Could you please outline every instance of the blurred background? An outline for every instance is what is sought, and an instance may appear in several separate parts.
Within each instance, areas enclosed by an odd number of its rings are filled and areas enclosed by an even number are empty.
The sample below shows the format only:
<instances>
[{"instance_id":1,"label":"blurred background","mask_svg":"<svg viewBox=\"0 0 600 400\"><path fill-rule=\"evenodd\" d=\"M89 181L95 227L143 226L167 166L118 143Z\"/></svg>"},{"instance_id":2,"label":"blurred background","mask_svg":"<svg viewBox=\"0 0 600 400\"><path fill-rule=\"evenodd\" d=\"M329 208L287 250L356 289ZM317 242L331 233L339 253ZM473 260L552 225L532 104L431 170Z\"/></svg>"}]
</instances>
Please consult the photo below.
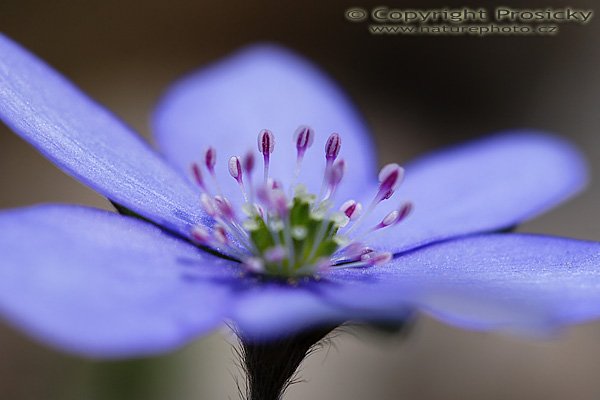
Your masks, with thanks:
<instances>
[{"instance_id":1,"label":"blurred background","mask_svg":"<svg viewBox=\"0 0 600 400\"><path fill-rule=\"evenodd\" d=\"M405 162L423 152L504 129L529 127L553 131L576 142L587 156L592 172L592 184L583 195L518 229L600 241L600 134L600 77L597 73L600 58L599 25L594 16L588 25L562 24L557 36L469 36L373 36L364 24L346 21L343 11L354 5L369 9L382 3L365 0L324 2L137 0L72 1L6 0L0 1L0 29L55 66L150 140L149 115L158 97L172 80L241 46L258 41L275 41L295 49L318 63L344 87L370 122L382 162ZM320 351L305 363L301 375L310 383L294 385L286 399L529 399L600 399L600 322L571 328L549 341L535 341L459 330L423 317L407 337L386 336L360 331L339 334L330 351ZM230 345L236 341L226 330L200 340L171 355L144 360L104 363L70 357L38 345L11 328L0 324L0 399L176 399L183 400L238 398L235 380L239 375ZM0 207L7 208L43 202L70 202L109 208L108 202L62 173L4 127L0 125ZM525 8L570 7L594 9L593 1L488 1L486 8L502 5ZM463 2L397 1L385 5L401 8L477 7Z\"/></svg>"}]
</instances>

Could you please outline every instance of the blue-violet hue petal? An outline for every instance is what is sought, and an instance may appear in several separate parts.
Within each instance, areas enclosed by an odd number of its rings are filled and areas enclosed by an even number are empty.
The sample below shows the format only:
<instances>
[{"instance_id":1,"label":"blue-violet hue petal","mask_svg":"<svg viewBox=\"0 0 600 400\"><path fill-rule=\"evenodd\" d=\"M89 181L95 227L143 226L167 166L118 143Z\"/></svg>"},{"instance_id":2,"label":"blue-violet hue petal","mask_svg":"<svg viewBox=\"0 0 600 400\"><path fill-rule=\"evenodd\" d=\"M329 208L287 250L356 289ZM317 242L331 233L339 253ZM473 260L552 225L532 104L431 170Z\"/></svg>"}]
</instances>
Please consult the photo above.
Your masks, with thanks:
<instances>
[{"instance_id":1,"label":"blue-violet hue petal","mask_svg":"<svg viewBox=\"0 0 600 400\"><path fill-rule=\"evenodd\" d=\"M396 258L390 264L366 269L339 270L329 276L331 286L326 295L335 304L353 307L362 315L372 314L372 318L384 320L404 319L403 310L408 306L427 312L446 322L467 329L496 329L537 334L546 334L559 327L600 317L600 243L545 236L517 234L491 234L447 241L410 252Z\"/></svg>"},{"instance_id":2,"label":"blue-violet hue petal","mask_svg":"<svg viewBox=\"0 0 600 400\"><path fill-rule=\"evenodd\" d=\"M175 348L219 326L230 298L230 282L234 268L231 263L209 255L182 241L172 238L154 226L135 219L104 211L72 206L38 206L0 212L0 313L9 321L37 339L70 352L95 357L125 357L164 352Z\"/></svg>"},{"instance_id":3,"label":"blue-violet hue petal","mask_svg":"<svg viewBox=\"0 0 600 400\"><path fill-rule=\"evenodd\" d=\"M346 307L338 307L328 302L318 291L318 283L312 281L312 284L295 286L285 284L267 283L254 287L248 286L236 296L236 301L230 312L230 316L235 328L241 336L248 340L267 340L287 336L302 330L318 327L329 326L333 327L355 317L354 311Z\"/></svg>"},{"instance_id":4,"label":"blue-violet hue petal","mask_svg":"<svg viewBox=\"0 0 600 400\"><path fill-rule=\"evenodd\" d=\"M528 131L518 131L507 134L494 136L432 154L407 165L405 181L392 199L384 202L368 220L365 227L377 224L385 214L405 200L414 204L413 212L399 226L385 229L369 238L369 245L397 253L436 241L469 234L496 231L511 227L541 213L563 201L583 188L586 182L586 168L581 156L570 144L556 137Z\"/></svg>"},{"instance_id":5,"label":"blue-violet hue petal","mask_svg":"<svg viewBox=\"0 0 600 400\"><path fill-rule=\"evenodd\" d=\"M5 36L0 35L0 118L14 131L34 146L60 168L107 197L156 222L184 234L188 233L190 225L207 221L197 205L197 197L194 188L169 166L144 142L118 119L88 97L53 69Z\"/></svg>"}]
</instances>

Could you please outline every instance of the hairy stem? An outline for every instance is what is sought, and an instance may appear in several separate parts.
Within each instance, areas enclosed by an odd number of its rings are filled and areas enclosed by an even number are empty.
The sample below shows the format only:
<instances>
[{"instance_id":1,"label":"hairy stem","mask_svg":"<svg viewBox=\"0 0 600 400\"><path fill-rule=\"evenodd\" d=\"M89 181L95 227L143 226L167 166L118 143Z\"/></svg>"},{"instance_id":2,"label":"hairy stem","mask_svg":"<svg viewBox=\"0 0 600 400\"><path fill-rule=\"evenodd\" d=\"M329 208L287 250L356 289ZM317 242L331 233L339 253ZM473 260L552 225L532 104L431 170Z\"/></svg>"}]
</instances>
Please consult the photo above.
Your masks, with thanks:
<instances>
[{"instance_id":1,"label":"hairy stem","mask_svg":"<svg viewBox=\"0 0 600 400\"><path fill-rule=\"evenodd\" d=\"M248 341L241 338L243 365L247 374L246 391L246 400L280 400L288 386L293 383L296 370L304 359L311 351L315 345L331 332L333 328L329 327L306 331L290 336L270 341Z\"/></svg>"}]
</instances>

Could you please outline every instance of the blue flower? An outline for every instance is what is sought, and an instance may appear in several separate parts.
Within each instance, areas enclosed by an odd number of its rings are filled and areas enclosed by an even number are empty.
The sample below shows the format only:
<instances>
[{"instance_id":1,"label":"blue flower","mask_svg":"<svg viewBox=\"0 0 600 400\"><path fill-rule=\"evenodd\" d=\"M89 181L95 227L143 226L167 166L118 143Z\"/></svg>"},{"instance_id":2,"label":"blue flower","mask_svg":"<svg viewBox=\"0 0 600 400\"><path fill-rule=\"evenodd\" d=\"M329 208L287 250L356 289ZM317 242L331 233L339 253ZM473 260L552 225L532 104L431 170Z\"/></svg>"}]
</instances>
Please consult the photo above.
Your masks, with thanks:
<instances>
[{"instance_id":1,"label":"blue flower","mask_svg":"<svg viewBox=\"0 0 600 400\"><path fill-rule=\"evenodd\" d=\"M578 152L558 138L530 131L510 132L431 155L407 165L401 186L402 169L394 164L383 169L378 183L374 150L363 121L339 89L309 63L277 47L254 47L181 80L165 95L152 119L161 156L119 120L30 53L4 36L0 36L0 119L63 170L139 218L73 205L42 205L0 212L0 311L7 320L39 340L68 351L96 357L122 357L163 352L176 348L228 321L247 338L274 338L319 325L329 326L351 320L401 322L418 310L467 329L500 329L534 334L600 316L600 244L538 235L498 233L553 206L580 190L585 183L585 168ZM249 181L253 158L242 155L254 148L260 131L259 150L267 161L264 175ZM247 197L260 198L260 207L245 206L240 186ZM225 162L214 164L214 156L242 156ZM364 204L362 217L355 218L360 203ZM331 247L316 248L314 244L328 242ZM294 144L287 145L298 125ZM305 184L293 191L295 181ZM299 216L301 203L307 213ZM243 222L242 209L249 215Z\"/></svg>"}]
</instances>

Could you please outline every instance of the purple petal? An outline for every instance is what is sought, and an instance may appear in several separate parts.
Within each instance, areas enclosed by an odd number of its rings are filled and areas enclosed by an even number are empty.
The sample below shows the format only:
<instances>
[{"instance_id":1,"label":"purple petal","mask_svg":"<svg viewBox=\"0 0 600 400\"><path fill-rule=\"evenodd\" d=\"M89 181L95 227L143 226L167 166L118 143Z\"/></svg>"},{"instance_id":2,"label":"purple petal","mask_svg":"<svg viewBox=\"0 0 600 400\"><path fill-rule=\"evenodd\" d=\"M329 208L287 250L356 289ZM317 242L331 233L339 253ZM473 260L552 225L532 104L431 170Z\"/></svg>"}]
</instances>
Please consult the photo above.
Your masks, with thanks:
<instances>
[{"instance_id":1,"label":"purple petal","mask_svg":"<svg viewBox=\"0 0 600 400\"><path fill-rule=\"evenodd\" d=\"M71 206L39 206L0 213L0 311L5 318L39 340L71 352L94 357L122 357L158 353L173 349L218 326L230 297L230 263L209 255L186 243L169 236L153 226L138 220L103 211Z\"/></svg>"},{"instance_id":2,"label":"purple petal","mask_svg":"<svg viewBox=\"0 0 600 400\"><path fill-rule=\"evenodd\" d=\"M300 286L293 286L273 284L265 284L260 286L247 288L238 294L235 304L229 316L234 323L236 330L245 338L253 340L261 339L265 340L289 335L298 331L315 327L332 326L343 323L355 315L346 308L341 308L331 304L324 298L314 291L314 285Z\"/></svg>"},{"instance_id":3,"label":"purple petal","mask_svg":"<svg viewBox=\"0 0 600 400\"><path fill-rule=\"evenodd\" d=\"M90 99L53 69L5 36L0 35L0 118L13 130L31 144L63 170L112 200L162 225L187 235L190 225L204 221L205 217L197 205L197 197L193 187L168 166L152 149L118 119Z\"/></svg>"},{"instance_id":4,"label":"purple petal","mask_svg":"<svg viewBox=\"0 0 600 400\"><path fill-rule=\"evenodd\" d=\"M449 323L468 329L500 329L531 333L546 333L549 329L600 317L600 243L553 237L517 234L493 234L454 240L432 245L400 256L387 265L367 269L340 270L331 276L332 286L326 294L332 302L354 308L363 316L372 313L372 318L403 320L406 307L411 306L431 314Z\"/></svg>"},{"instance_id":5,"label":"purple petal","mask_svg":"<svg viewBox=\"0 0 600 400\"><path fill-rule=\"evenodd\" d=\"M226 163L231 155L244 155L249 149L257 154L257 135L263 129L269 129L275 134L276 142L271 162L272 176L284 182L291 182L296 160L296 149L292 142L293 135L298 125L309 125L317 134L312 147L306 152L299 181L306 184L314 192L318 192L322 181L325 162L324 147L326 140L331 133L338 132L342 137L341 157L351 158L347 172L348 179L340 187L340 198L357 196L364 185L373 180L376 165L373 148L362 120L342 92L325 76L308 62L285 50L272 46L259 46L247 49L226 60L191 75L174 85L159 105L154 120L156 140L168 159L188 175L191 162L202 160L205 149L210 145L216 147L219 159L216 173L221 181L228 181L224 188L234 199L239 197L237 186L227 172ZM257 160L256 183L262 178L262 154Z\"/></svg>"},{"instance_id":6,"label":"purple petal","mask_svg":"<svg viewBox=\"0 0 600 400\"><path fill-rule=\"evenodd\" d=\"M365 227L377 224L386 213L403 201L410 201L414 204L413 212L398 226L386 229L369 238L369 243L376 247L397 253L436 241L469 234L494 231L510 227L539 214L558 204L582 189L586 182L586 169L580 154L568 143L556 137L523 131L510 134L496 136L433 154L408 165L406 169L406 180L392 199L382 203L375 213L366 221Z\"/></svg>"}]
</instances>

